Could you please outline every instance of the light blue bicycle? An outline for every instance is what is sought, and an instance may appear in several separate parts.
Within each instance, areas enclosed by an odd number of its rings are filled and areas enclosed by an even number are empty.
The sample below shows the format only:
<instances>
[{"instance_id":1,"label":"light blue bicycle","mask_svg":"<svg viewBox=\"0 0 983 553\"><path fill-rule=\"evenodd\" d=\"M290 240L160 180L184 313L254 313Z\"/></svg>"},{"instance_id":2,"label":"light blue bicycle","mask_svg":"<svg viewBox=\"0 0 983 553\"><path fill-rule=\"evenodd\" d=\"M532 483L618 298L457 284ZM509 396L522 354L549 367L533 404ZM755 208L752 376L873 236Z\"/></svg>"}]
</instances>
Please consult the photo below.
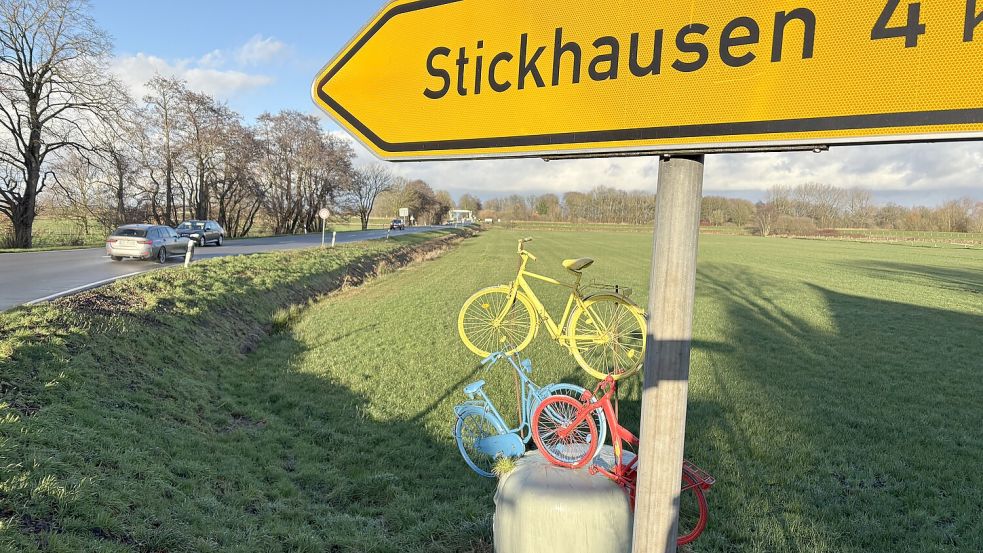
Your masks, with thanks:
<instances>
[{"instance_id":1,"label":"light blue bicycle","mask_svg":"<svg viewBox=\"0 0 983 553\"><path fill-rule=\"evenodd\" d=\"M454 432L460 452L469 466L481 476L493 477L491 470L498 458L505 457L518 457L523 454L532 435L531 421L533 413L541 402L552 395L563 394L580 400L585 389L574 384L556 383L541 388L531 380L532 366L530 359L519 360L518 354L507 355L503 352L495 352L481 361L487 370L503 358L507 359L518 376L521 393L519 427L510 428L484 390L485 380L480 380L464 387L464 391L469 400L454 407L457 417ZM599 444L604 444L607 426L603 413L600 409L593 411L599 432Z\"/></svg>"}]
</instances>

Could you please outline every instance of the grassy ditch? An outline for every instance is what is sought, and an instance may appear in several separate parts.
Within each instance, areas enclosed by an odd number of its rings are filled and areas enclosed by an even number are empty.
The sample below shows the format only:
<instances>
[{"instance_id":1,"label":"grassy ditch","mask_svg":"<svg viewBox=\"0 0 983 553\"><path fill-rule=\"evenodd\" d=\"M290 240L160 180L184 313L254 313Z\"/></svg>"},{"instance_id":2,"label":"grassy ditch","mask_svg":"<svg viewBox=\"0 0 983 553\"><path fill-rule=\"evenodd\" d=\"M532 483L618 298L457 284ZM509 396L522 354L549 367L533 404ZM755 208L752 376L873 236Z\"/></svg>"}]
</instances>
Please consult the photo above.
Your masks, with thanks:
<instances>
[{"instance_id":1,"label":"grassy ditch","mask_svg":"<svg viewBox=\"0 0 983 553\"><path fill-rule=\"evenodd\" d=\"M0 314L0 551L389 551L393 548L364 541L367 529L380 529L380 521L359 511L359 507L385 504L395 480L374 474L370 485L328 469L333 456L358 454L362 441L337 438L333 429L346 426L340 414L355 414L357 398L340 397L335 387L291 373L289 365L256 366L255 352L284 332L299 311L295 306L420 260L436 257L463 237L463 233L438 232L328 249L218 259L197 264L190 270L157 271L49 304ZM458 544L473 540L471 528L439 529ZM419 539L428 541L440 525L420 531ZM407 515L409 526L432 523Z\"/></svg>"}]
</instances>

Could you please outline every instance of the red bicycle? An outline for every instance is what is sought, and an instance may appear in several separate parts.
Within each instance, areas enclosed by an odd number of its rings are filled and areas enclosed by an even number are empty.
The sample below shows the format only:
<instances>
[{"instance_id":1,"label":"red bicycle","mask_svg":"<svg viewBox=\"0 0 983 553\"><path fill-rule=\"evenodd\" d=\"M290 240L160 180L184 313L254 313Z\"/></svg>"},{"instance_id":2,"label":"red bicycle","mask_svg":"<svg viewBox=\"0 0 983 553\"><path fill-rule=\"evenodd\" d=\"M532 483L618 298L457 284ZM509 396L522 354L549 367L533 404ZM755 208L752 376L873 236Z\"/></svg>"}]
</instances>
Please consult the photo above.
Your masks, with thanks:
<instances>
[{"instance_id":1,"label":"red bicycle","mask_svg":"<svg viewBox=\"0 0 983 553\"><path fill-rule=\"evenodd\" d=\"M623 487L628 494L632 509L634 510L637 473L637 456L629 452L630 459L625 462L625 444L636 450L638 446L638 438L618 423L617 410L616 381L610 375L598 385L594 392L585 391L580 402L570 396L558 395L552 396L540 403L533 416L533 438L542 455L554 465L572 468L581 468L593 459L599 443L597 426L592 412L601 408L606 418L614 451L614 465L608 469L593 463L588 470L592 474L601 473ZM713 486L715 479L689 461L684 459L679 507L679 533L677 544L682 545L694 541L707 526L708 508L704 492ZM595 397L603 392L603 397L595 401Z\"/></svg>"}]
</instances>

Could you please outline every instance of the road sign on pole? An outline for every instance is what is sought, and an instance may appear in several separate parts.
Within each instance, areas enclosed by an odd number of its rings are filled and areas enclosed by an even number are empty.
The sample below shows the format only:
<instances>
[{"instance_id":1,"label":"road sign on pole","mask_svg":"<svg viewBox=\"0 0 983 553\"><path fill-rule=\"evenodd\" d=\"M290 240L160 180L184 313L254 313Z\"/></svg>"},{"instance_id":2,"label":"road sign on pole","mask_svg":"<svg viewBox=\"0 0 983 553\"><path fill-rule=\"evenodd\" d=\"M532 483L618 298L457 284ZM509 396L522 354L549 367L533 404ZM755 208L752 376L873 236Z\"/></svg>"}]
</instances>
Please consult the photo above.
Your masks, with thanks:
<instances>
[{"instance_id":1,"label":"road sign on pole","mask_svg":"<svg viewBox=\"0 0 983 553\"><path fill-rule=\"evenodd\" d=\"M325 221L330 217L331 213L328 208L321 208L318 213L322 226L322 238L321 247L324 248L325 244Z\"/></svg>"},{"instance_id":2,"label":"road sign on pole","mask_svg":"<svg viewBox=\"0 0 983 553\"><path fill-rule=\"evenodd\" d=\"M399 216L402 217L408 217L409 215L409 209L407 208L400 208L398 212Z\"/></svg>"},{"instance_id":3,"label":"road sign on pole","mask_svg":"<svg viewBox=\"0 0 983 553\"><path fill-rule=\"evenodd\" d=\"M573 155L637 152L700 152L772 150L842 144L952 140L983 137L983 92L977 68L983 55L983 2L968 0L899 1L755 0L695 4L665 0L626 0L615 3L592 0L394 0L385 7L317 76L313 84L313 100L379 157L392 160Z\"/></svg>"}]
</instances>

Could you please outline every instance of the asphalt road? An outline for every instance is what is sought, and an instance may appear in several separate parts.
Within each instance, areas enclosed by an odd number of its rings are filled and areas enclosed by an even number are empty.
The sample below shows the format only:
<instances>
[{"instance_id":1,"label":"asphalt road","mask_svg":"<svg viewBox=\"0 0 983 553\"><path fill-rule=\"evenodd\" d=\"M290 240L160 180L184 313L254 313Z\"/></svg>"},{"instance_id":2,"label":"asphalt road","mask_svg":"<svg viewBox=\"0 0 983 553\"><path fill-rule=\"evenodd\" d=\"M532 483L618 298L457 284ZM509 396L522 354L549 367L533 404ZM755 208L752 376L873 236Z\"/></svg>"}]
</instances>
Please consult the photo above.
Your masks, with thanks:
<instances>
[{"instance_id":1,"label":"asphalt road","mask_svg":"<svg viewBox=\"0 0 983 553\"><path fill-rule=\"evenodd\" d=\"M43 252L0 254L0 312L24 304L38 303L111 282L116 279L183 263L183 258L172 257L164 266L151 261L129 260L114 262L107 257L103 248ZM321 234L303 235L226 241L222 247L211 246L195 249L195 260L320 246ZM337 244L385 238L387 230L369 230L357 232L345 232L337 234ZM403 231L392 231L393 235L422 232L441 227L414 227Z\"/></svg>"}]
</instances>

